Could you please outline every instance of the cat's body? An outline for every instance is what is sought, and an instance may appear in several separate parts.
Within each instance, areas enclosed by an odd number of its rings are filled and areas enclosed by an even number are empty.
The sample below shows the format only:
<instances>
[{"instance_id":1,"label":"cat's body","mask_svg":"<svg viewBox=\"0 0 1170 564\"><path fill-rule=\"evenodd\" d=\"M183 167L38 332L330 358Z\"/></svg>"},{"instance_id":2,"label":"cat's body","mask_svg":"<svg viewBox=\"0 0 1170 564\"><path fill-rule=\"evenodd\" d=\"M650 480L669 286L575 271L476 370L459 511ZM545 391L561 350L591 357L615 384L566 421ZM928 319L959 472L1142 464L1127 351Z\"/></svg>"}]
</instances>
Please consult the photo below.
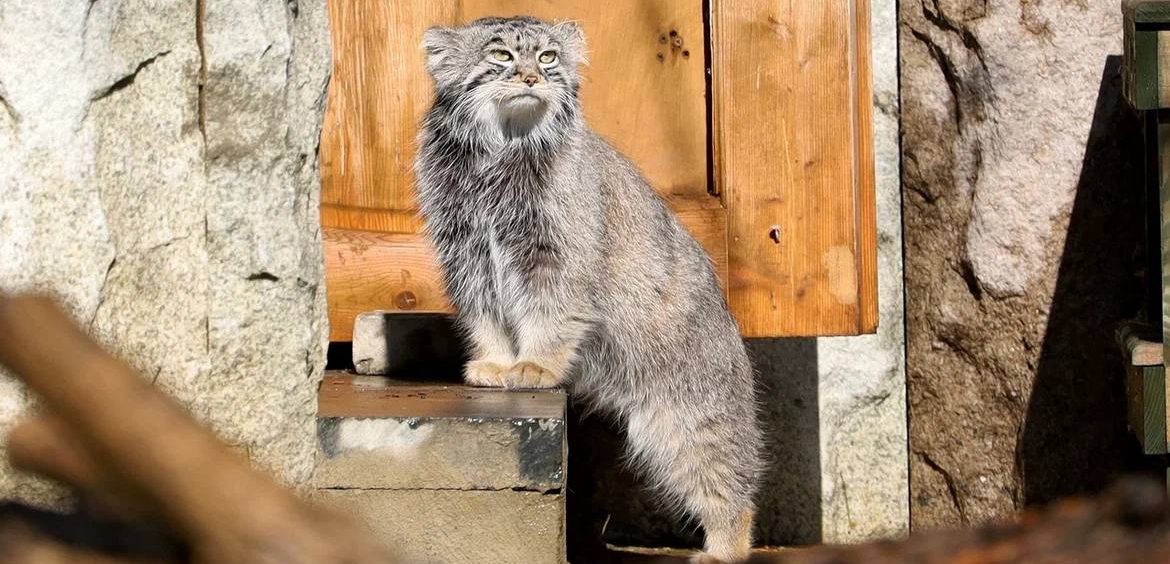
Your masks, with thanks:
<instances>
[{"instance_id":1,"label":"cat's body","mask_svg":"<svg viewBox=\"0 0 1170 564\"><path fill-rule=\"evenodd\" d=\"M464 372L469 383L488 386L543 387L566 385L597 407L615 414L628 431L631 459L669 501L699 519L706 532L707 554L726 561L741 561L748 552L761 446L751 368L735 322L727 309L710 259L630 163L584 125L578 102L576 66L583 61L583 40L575 24L551 25L529 18L480 20L460 29L431 29L427 35L428 68L436 81L436 100L424 123L417 166L420 203L461 326L471 341L474 357Z\"/></svg>"}]
</instances>

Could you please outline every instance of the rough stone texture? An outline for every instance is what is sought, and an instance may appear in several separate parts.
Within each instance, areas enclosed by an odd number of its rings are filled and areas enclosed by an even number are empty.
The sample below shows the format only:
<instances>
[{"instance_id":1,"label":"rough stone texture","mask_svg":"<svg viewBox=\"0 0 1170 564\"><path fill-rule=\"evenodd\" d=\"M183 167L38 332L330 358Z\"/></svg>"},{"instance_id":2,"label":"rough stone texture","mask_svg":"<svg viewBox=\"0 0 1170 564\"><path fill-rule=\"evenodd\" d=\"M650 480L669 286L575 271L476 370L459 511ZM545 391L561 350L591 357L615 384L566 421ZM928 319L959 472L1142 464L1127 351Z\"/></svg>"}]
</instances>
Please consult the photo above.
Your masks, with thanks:
<instances>
[{"instance_id":1,"label":"rough stone texture","mask_svg":"<svg viewBox=\"0 0 1170 564\"><path fill-rule=\"evenodd\" d=\"M317 490L314 498L325 504L346 512L363 522L375 537L387 546L393 547L403 563L416 564L565 564L564 496L521 491L404 490L400 489L366 490L331 490Z\"/></svg>"},{"instance_id":2,"label":"rough stone texture","mask_svg":"<svg viewBox=\"0 0 1170 564\"><path fill-rule=\"evenodd\" d=\"M47 0L32 2L0 1L0 290L52 292L101 341L187 405L227 440L290 483L301 484L310 476L315 448L315 384L322 370L326 328L318 207L317 146L330 61L325 0ZM9 427L30 401L12 380L0 375L0 429ZM0 495L44 500L43 486L0 469Z\"/></svg>"},{"instance_id":3,"label":"rough stone texture","mask_svg":"<svg viewBox=\"0 0 1170 564\"><path fill-rule=\"evenodd\" d=\"M905 392L901 201L898 136L898 76L896 7L895 0L870 1L873 56L875 149L878 199L880 320L877 335L812 339L751 340L749 347L760 381L771 462L759 499L757 538L759 543L776 545L851 542L904 535L909 530L907 436ZM693 526L656 511L656 504L643 492L644 484L619 466L621 433L597 416L578 421L570 432L570 523L572 552L587 551L587 541L575 538L580 529L600 534L600 524L605 521L604 539L619 545L665 546L696 546L700 540Z\"/></svg>"},{"instance_id":4,"label":"rough stone texture","mask_svg":"<svg viewBox=\"0 0 1170 564\"><path fill-rule=\"evenodd\" d=\"M870 0L874 110L874 136L878 226L879 326L876 335L819 339L817 350L820 416L822 541L832 543L854 543L880 538L895 538L905 535L910 528L906 393L901 198L899 132L897 15L895 0Z\"/></svg>"},{"instance_id":5,"label":"rough stone texture","mask_svg":"<svg viewBox=\"0 0 1170 564\"><path fill-rule=\"evenodd\" d=\"M515 490L546 492L564 490L565 429L563 419L401 418L325 418L318 422L321 449L313 483L315 488Z\"/></svg>"},{"instance_id":6,"label":"rough stone texture","mask_svg":"<svg viewBox=\"0 0 1170 564\"><path fill-rule=\"evenodd\" d=\"M1081 0L913 0L900 3L909 386L911 434L912 514L916 529L985 521L1060 495L1098 488L1119 470L1133 464L1131 443L1124 434L1123 363L1111 339L1115 323L1135 313L1142 296L1136 279L1141 235L1141 151L1136 120L1124 109L1120 89L1121 13L1119 3Z\"/></svg>"}]
</instances>

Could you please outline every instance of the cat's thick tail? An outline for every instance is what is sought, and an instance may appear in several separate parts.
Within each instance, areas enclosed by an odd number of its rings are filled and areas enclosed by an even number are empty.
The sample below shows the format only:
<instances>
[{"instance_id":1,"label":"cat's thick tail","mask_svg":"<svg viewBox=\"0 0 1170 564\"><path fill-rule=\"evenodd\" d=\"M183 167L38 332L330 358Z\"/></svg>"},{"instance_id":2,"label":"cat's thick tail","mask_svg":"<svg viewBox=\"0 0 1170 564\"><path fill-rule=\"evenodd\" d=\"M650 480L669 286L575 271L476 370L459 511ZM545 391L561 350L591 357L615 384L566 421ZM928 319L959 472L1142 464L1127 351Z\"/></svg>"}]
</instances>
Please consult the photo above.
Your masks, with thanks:
<instances>
[{"instance_id":1,"label":"cat's thick tail","mask_svg":"<svg viewBox=\"0 0 1170 564\"><path fill-rule=\"evenodd\" d=\"M744 511L730 523L726 522L722 517L713 519L701 519L705 534L704 552L691 559L692 564L729 564L745 562L750 556L752 541L751 535L754 517L754 511L749 509Z\"/></svg>"},{"instance_id":2,"label":"cat's thick tail","mask_svg":"<svg viewBox=\"0 0 1170 564\"><path fill-rule=\"evenodd\" d=\"M746 561L750 554L754 513L754 497L760 472L760 446L762 441L754 413L754 406L744 405L742 411L730 406L720 411L697 409L693 406L678 406L631 414L629 420L629 438L633 459L667 498L700 522L705 534L704 551L694 562L735 564Z\"/></svg>"}]
</instances>

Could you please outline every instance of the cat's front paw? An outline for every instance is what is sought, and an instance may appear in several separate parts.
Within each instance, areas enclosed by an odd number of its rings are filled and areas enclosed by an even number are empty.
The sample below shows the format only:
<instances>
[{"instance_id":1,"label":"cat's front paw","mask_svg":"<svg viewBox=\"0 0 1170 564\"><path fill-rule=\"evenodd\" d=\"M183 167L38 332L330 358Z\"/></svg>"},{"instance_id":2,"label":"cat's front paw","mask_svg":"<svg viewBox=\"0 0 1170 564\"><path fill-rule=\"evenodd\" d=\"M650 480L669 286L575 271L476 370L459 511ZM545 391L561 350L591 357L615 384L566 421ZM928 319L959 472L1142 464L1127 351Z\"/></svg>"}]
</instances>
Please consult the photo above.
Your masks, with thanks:
<instances>
[{"instance_id":1,"label":"cat's front paw","mask_svg":"<svg viewBox=\"0 0 1170 564\"><path fill-rule=\"evenodd\" d=\"M464 369L464 376L465 382L472 386L489 387L506 387L507 383L505 377L506 369L504 366L489 361L478 360L468 362Z\"/></svg>"},{"instance_id":2,"label":"cat's front paw","mask_svg":"<svg viewBox=\"0 0 1170 564\"><path fill-rule=\"evenodd\" d=\"M530 361L520 361L505 372L504 379L508 388L550 388L557 387L562 381L561 375Z\"/></svg>"}]
</instances>

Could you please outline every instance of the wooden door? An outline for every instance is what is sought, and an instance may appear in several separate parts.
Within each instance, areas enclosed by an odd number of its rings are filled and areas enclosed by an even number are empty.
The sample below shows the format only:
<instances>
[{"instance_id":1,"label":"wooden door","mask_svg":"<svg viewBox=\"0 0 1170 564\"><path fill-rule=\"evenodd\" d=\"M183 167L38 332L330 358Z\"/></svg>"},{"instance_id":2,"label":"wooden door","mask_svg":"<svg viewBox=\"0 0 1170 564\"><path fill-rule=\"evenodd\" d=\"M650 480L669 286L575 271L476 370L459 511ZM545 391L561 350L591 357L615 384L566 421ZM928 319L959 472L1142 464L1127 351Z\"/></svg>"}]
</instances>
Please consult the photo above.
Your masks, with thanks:
<instances>
[{"instance_id":1,"label":"wooden door","mask_svg":"<svg viewBox=\"0 0 1170 564\"><path fill-rule=\"evenodd\" d=\"M648 0L609 3L580 0L330 0L335 68L322 142L322 209L332 341L349 340L354 316L365 310L445 311L449 309L417 215L411 174L417 125L432 96L419 45L423 31L431 25L454 25L487 15L528 14L547 19L572 19L582 23L591 53L581 93L588 123L634 161L713 257L746 336L851 333L872 329L864 323L864 225L839 226L847 210L863 208L865 145L858 134L868 120L844 97L858 96L866 81L848 79L864 69L850 63L860 48L855 32L829 33L834 9L794 13L775 11L782 18L812 20L828 38L816 51L812 69L795 62L807 54L796 42L764 34L745 35L759 13L739 10L740 2L715 2L709 15L700 1ZM743 48L745 40L761 57L757 62L823 85L842 76L838 70L823 79L816 75L835 63L845 63L845 88L820 89L815 85L784 95L759 89L782 87L779 72L770 72L768 82L736 81L712 89L708 83L708 56L719 76L745 76L755 63L716 52L723 47ZM809 142L812 149L789 151L788 159L824 159L822 166L801 164L801 175L776 164L777 146ZM818 94L829 115L801 121L784 119L811 108L801 96ZM755 238L759 223L784 224L792 242L773 243L768 229L763 244ZM813 218L826 213L835 228L817 229ZM832 134L808 131L840 118ZM757 110L769 121L755 123L745 118ZM810 178L815 182L809 197L801 197Z\"/></svg>"}]
</instances>

